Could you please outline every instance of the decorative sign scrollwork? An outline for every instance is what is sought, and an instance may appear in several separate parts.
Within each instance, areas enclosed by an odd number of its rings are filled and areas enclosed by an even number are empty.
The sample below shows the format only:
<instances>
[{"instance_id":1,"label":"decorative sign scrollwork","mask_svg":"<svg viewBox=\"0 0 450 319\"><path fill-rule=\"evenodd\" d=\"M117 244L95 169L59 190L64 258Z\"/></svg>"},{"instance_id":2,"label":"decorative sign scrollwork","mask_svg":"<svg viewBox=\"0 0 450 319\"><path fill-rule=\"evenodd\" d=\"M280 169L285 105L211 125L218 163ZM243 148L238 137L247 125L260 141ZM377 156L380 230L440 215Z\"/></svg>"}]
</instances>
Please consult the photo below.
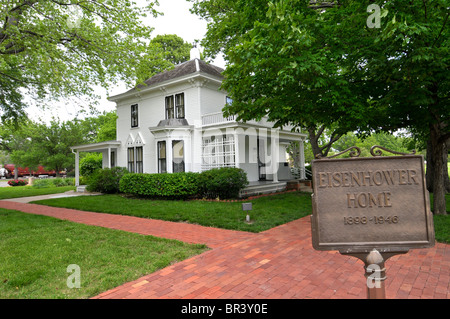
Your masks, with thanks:
<instances>
[{"instance_id":1,"label":"decorative sign scrollwork","mask_svg":"<svg viewBox=\"0 0 450 319\"><path fill-rule=\"evenodd\" d=\"M410 153L406 153L394 151L378 145L376 145L371 147L370 154L374 157L378 157L383 155L383 151L398 155L414 155L416 154L416 150L414 150ZM325 159L325 158L329 159L337 157L344 154L348 152L350 157L355 158L359 157L361 154L361 150L359 147L353 146L343 151L333 155L332 156L324 157L320 154L316 154L316 159Z\"/></svg>"},{"instance_id":2,"label":"decorative sign scrollwork","mask_svg":"<svg viewBox=\"0 0 450 319\"><path fill-rule=\"evenodd\" d=\"M325 157L324 157L319 154L316 155L317 160L318 159L329 158L333 158L344 154L348 152L350 152L349 155L351 157L358 157L361 155L361 151L359 147L353 146L341 152L331 156Z\"/></svg>"},{"instance_id":3,"label":"decorative sign scrollwork","mask_svg":"<svg viewBox=\"0 0 450 319\"><path fill-rule=\"evenodd\" d=\"M370 151L370 154L375 157L382 156L383 154L382 150L386 151L393 154L402 155L414 155L416 154L416 150L413 150L412 153L404 153L391 150L388 149L381 146L375 145L374 147L373 145ZM376 150L378 148L381 150Z\"/></svg>"}]
</instances>

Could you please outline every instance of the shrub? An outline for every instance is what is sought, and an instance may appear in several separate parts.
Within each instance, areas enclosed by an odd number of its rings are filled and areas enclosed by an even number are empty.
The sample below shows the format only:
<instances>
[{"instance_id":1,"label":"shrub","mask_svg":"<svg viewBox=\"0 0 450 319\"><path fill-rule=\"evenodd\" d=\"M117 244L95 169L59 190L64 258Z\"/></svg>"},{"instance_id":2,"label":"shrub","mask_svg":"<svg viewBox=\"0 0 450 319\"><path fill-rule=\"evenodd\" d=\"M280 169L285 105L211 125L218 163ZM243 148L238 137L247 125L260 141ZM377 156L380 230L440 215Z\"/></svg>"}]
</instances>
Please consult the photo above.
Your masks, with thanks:
<instances>
[{"instance_id":1,"label":"shrub","mask_svg":"<svg viewBox=\"0 0 450 319\"><path fill-rule=\"evenodd\" d=\"M238 198L240 190L244 188L248 185L247 175L242 169L229 167L213 169L201 173L199 179L199 186L200 196L207 198L222 198L220 199Z\"/></svg>"},{"instance_id":2,"label":"shrub","mask_svg":"<svg viewBox=\"0 0 450 319\"><path fill-rule=\"evenodd\" d=\"M28 184L28 182L24 180L12 180L8 181L8 183L10 186L24 186Z\"/></svg>"},{"instance_id":3,"label":"shrub","mask_svg":"<svg viewBox=\"0 0 450 319\"><path fill-rule=\"evenodd\" d=\"M74 178L49 178L47 179L38 179L33 181L33 185L31 185L35 188L42 188L57 187L70 186L74 186Z\"/></svg>"},{"instance_id":4,"label":"shrub","mask_svg":"<svg viewBox=\"0 0 450 319\"><path fill-rule=\"evenodd\" d=\"M38 180L34 180L33 183L32 187L37 188L47 188L52 187L54 186L51 179L40 179Z\"/></svg>"},{"instance_id":5,"label":"shrub","mask_svg":"<svg viewBox=\"0 0 450 319\"><path fill-rule=\"evenodd\" d=\"M83 158L80 161L80 174L84 176L89 176L93 174L96 170L102 169L102 154L100 153L91 153L93 154L88 154Z\"/></svg>"},{"instance_id":6,"label":"shrub","mask_svg":"<svg viewBox=\"0 0 450 319\"><path fill-rule=\"evenodd\" d=\"M120 182L120 191L124 193L140 196L153 198L176 199L184 199L196 197L198 193L198 173L182 172L184 173L158 174L128 174L124 176Z\"/></svg>"},{"instance_id":7,"label":"shrub","mask_svg":"<svg viewBox=\"0 0 450 319\"><path fill-rule=\"evenodd\" d=\"M111 193L119 193L119 184L124 175L128 173L127 169L122 167L115 167L113 168L108 168L96 170L89 178L88 183L87 190L93 192L98 192L110 194Z\"/></svg>"}]
</instances>

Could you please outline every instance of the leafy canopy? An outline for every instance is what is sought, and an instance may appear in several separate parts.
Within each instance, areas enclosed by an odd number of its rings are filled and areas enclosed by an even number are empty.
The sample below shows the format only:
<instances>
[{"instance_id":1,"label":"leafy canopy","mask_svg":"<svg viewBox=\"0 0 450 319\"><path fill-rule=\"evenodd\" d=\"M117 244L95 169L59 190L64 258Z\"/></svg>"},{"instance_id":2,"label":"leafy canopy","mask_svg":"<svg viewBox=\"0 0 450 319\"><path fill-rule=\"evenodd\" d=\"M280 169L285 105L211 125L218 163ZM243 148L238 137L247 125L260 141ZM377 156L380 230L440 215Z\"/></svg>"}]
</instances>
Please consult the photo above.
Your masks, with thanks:
<instances>
[{"instance_id":1,"label":"leafy canopy","mask_svg":"<svg viewBox=\"0 0 450 319\"><path fill-rule=\"evenodd\" d=\"M145 0L145 6L139 7L132 0L95 0L87 1L65 0L1 0L0 21L0 107L3 119L20 116L24 109L23 95L39 98L58 98L67 96L94 95L94 85L106 87L112 83L122 81L130 85L143 80L149 74L143 74L141 69L136 68L146 56L148 42L152 29L140 22L149 15L157 16L154 6L156 1Z\"/></svg>"}]
</instances>

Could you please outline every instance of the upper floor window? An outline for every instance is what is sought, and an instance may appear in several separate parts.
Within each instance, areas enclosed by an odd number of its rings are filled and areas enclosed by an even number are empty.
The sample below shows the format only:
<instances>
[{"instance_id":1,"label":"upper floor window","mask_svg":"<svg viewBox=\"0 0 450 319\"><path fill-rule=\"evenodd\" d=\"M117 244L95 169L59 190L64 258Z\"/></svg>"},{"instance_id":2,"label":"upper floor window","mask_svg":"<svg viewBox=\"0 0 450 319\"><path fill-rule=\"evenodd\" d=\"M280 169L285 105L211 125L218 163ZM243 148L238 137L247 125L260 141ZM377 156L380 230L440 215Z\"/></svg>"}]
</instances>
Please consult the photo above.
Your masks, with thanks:
<instances>
[{"instance_id":1,"label":"upper floor window","mask_svg":"<svg viewBox=\"0 0 450 319\"><path fill-rule=\"evenodd\" d=\"M131 127L138 127L138 106L139 105L135 104L131 106Z\"/></svg>"},{"instance_id":2,"label":"upper floor window","mask_svg":"<svg viewBox=\"0 0 450 319\"><path fill-rule=\"evenodd\" d=\"M168 96L167 95L165 99L166 119L175 119L173 118L181 119L185 118L185 111L184 92L179 94Z\"/></svg>"},{"instance_id":3,"label":"upper floor window","mask_svg":"<svg viewBox=\"0 0 450 319\"><path fill-rule=\"evenodd\" d=\"M184 93L180 93L180 94L175 95L175 101L176 115L178 119L184 119L185 117L185 110Z\"/></svg>"}]
</instances>

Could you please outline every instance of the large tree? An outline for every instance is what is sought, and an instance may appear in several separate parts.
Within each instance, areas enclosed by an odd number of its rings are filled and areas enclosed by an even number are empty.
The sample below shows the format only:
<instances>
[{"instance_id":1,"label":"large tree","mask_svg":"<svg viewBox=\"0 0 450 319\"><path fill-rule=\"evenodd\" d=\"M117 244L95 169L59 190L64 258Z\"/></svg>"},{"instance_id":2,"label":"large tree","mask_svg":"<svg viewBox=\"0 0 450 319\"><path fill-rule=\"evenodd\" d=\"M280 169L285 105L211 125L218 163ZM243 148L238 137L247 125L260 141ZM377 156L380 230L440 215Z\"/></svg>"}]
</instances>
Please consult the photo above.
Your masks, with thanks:
<instances>
[{"instance_id":1,"label":"large tree","mask_svg":"<svg viewBox=\"0 0 450 319\"><path fill-rule=\"evenodd\" d=\"M64 122L54 119L48 124L29 121L27 126L21 126L19 136L26 137L22 141L20 148L15 148L11 150L11 160L18 166L28 167L35 170L40 164L50 170L55 170L58 176L60 171L73 169L74 165L74 158L69 146L83 144L87 132L77 120ZM15 139L17 135L16 130L11 137Z\"/></svg>"},{"instance_id":2,"label":"large tree","mask_svg":"<svg viewBox=\"0 0 450 319\"><path fill-rule=\"evenodd\" d=\"M154 8L155 1L145 0L145 6L139 7L132 0L92 0L88 1L68 0L0 0L0 113L2 119L15 118L22 114L25 105L23 97L44 98L57 98L71 96L93 96L95 85L106 87L111 83L124 82L132 85L145 79L148 74L143 74L141 69L136 67L145 59L151 58L148 54L148 42L152 28L145 26L142 22L147 15L156 15Z\"/></svg>"},{"instance_id":3,"label":"large tree","mask_svg":"<svg viewBox=\"0 0 450 319\"><path fill-rule=\"evenodd\" d=\"M54 118L48 123L41 121L32 121L24 118L18 127L11 121L0 126L0 150L5 152L12 163L19 167L29 167L34 170L40 165L58 172L65 169L72 170L74 167L74 157L70 148L71 146L105 141L116 139L116 120L117 118L115 110L110 112L106 112L82 119L75 118L67 121L63 121Z\"/></svg>"},{"instance_id":4,"label":"large tree","mask_svg":"<svg viewBox=\"0 0 450 319\"><path fill-rule=\"evenodd\" d=\"M212 0L207 2L192 0L195 4L194 11L210 21L207 38L203 43L212 55L222 49L228 64L223 85L233 99L233 103L225 107L226 112L238 115L241 120L248 120L265 116L281 125L290 123L316 133L318 127L335 128L335 133L331 139L336 139L346 132L356 130L367 135L376 131L394 131L404 127L430 138L434 159L434 213L446 214L444 184L442 170L445 144L450 137L449 124L450 111L449 94L450 87L449 62L449 15L448 4L442 0L414 0L366 1L346 0L317 5L305 0L243 1ZM374 7L375 13L369 12Z\"/></svg>"},{"instance_id":5,"label":"large tree","mask_svg":"<svg viewBox=\"0 0 450 319\"><path fill-rule=\"evenodd\" d=\"M172 68L176 65L189 60L190 58L190 52L192 45L185 41L180 37L174 34L167 34L163 35L158 35L151 40L144 62L139 65L139 68L145 79L149 78L156 74Z\"/></svg>"}]
</instances>

